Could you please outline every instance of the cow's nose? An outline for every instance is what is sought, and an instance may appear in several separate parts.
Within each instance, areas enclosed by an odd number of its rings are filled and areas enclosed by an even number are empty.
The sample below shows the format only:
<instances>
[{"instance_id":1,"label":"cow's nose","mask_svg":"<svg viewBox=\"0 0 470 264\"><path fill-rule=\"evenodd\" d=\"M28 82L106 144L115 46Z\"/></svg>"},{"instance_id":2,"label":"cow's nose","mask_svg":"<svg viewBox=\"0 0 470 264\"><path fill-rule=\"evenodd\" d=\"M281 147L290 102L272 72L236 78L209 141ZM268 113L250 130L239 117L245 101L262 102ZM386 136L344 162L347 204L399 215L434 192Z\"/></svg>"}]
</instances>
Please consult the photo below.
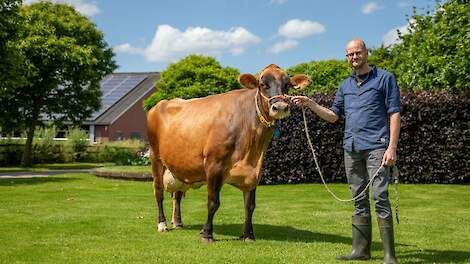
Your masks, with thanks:
<instances>
[{"instance_id":1,"label":"cow's nose","mask_svg":"<svg viewBox=\"0 0 470 264\"><path fill-rule=\"evenodd\" d=\"M278 104L274 104L272 107L273 110L276 111L283 112L287 110L288 104L284 103L276 103Z\"/></svg>"}]
</instances>

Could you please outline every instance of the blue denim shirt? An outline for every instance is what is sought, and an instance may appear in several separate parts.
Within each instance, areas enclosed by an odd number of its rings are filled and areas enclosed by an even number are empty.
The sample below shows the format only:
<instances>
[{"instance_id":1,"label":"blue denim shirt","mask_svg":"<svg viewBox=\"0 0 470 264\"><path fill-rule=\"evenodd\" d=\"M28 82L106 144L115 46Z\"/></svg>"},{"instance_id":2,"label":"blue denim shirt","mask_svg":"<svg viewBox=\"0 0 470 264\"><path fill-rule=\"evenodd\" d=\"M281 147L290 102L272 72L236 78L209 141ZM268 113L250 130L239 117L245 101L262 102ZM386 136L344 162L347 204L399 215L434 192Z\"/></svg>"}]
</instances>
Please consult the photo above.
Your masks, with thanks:
<instances>
[{"instance_id":1,"label":"blue denim shirt","mask_svg":"<svg viewBox=\"0 0 470 264\"><path fill-rule=\"evenodd\" d=\"M390 73L379 68L373 67L367 79L359 86L356 80L356 76L354 72L346 79L342 83L338 90L331 110L339 116L345 117L345 124L343 146L347 151L371 150L388 147L390 134L389 129L389 114L400 111L400 92L395 77Z\"/></svg>"}]
</instances>

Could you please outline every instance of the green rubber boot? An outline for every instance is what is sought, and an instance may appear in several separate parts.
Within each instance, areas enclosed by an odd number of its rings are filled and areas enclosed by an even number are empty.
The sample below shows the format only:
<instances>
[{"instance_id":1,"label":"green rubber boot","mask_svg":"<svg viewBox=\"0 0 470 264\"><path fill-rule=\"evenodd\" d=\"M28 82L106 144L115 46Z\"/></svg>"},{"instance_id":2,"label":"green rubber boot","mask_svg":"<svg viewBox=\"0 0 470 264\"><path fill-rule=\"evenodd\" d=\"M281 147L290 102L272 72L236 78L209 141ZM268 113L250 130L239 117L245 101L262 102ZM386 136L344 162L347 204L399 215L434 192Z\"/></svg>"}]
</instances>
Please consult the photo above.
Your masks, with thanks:
<instances>
[{"instance_id":1,"label":"green rubber boot","mask_svg":"<svg viewBox=\"0 0 470 264\"><path fill-rule=\"evenodd\" d=\"M384 251L384 256L383 263L386 264L394 264L398 263L398 262L395 255L394 236L393 224L393 220L392 216L387 218L377 218L380 231L381 241L382 239Z\"/></svg>"},{"instance_id":2,"label":"green rubber boot","mask_svg":"<svg viewBox=\"0 0 470 264\"><path fill-rule=\"evenodd\" d=\"M369 260L371 257L370 252L372 235L371 237L372 229L371 224L371 220L370 216L358 216L356 215L352 217L352 250L349 255L339 256L336 257L337 260Z\"/></svg>"}]
</instances>

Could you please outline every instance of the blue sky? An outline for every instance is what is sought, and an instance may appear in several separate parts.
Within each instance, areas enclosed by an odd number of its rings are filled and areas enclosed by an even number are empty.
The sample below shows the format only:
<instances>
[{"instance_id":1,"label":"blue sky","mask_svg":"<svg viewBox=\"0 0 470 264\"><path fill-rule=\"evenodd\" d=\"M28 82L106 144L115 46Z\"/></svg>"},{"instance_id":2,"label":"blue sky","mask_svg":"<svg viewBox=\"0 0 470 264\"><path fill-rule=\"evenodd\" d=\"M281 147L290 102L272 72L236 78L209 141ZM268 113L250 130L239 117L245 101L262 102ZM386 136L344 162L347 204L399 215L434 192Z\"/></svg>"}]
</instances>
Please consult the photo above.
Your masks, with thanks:
<instances>
[{"instance_id":1,"label":"blue sky","mask_svg":"<svg viewBox=\"0 0 470 264\"><path fill-rule=\"evenodd\" d=\"M389 45L395 41L397 28L406 28L407 22L406 15L412 14L412 7L416 6L420 10L434 8L435 0L402 0L392 1L330 0L326 1L302 0L149 0L125 1L121 0L54 0L53 2L69 3L92 20L103 33L108 44L114 49L119 67L116 72L163 71L169 64L192 53L214 56L224 66L235 67L241 71L255 73L267 65L273 63L285 68L313 60L344 59L344 47L347 41L355 37L363 38L369 47L376 47L383 43ZM25 0L26 5L37 0Z\"/></svg>"}]
</instances>

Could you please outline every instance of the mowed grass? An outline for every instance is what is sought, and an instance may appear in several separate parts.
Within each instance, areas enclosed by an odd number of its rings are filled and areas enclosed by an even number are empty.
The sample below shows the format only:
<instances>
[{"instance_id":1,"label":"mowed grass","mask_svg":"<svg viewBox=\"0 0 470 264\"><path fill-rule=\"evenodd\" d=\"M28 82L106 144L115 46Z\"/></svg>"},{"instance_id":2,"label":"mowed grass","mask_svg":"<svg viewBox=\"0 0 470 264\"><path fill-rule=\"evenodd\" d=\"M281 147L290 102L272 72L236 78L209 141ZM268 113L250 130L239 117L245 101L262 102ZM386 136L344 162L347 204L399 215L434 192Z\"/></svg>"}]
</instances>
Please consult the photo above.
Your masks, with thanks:
<instances>
[{"instance_id":1,"label":"mowed grass","mask_svg":"<svg viewBox=\"0 0 470 264\"><path fill-rule=\"evenodd\" d=\"M200 242L199 233L206 218L206 187L188 192L182 203L185 228L164 233L156 233L156 211L151 183L98 178L89 174L66 174L45 178L17 179L0 179L0 263L337 263L335 255L350 252L350 219L353 204L335 202L320 184L258 186L257 205L253 219L256 243L242 242L237 239L241 232L244 216L242 193L233 187L225 184L221 194L221 205L215 217L214 228L215 243L207 244ZM396 231L397 255L401 263L470 263L470 186L458 185L400 185L400 225L395 225ZM382 248L374 218L372 254L374 259L365 263L379 263L382 257ZM347 184L332 184L331 188L341 197L349 197ZM169 227L171 218L171 198L165 195L165 210Z\"/></svg>"},{"instance_id":2,"label":"mowed grass","mask_svg":"<svg viewBox=\"0 0 470 264\"><path fill-rule=\"evenodd\" d=\"M101 167L106 166L110 167L114 164L110 163L100 163L78 162L72 162L70 163L61 163L39 164L35 164L31 167L0 167L0 173L15 172L38 171L54 170L73 169L88 169Z\"/></svg>"}]
</instances>

